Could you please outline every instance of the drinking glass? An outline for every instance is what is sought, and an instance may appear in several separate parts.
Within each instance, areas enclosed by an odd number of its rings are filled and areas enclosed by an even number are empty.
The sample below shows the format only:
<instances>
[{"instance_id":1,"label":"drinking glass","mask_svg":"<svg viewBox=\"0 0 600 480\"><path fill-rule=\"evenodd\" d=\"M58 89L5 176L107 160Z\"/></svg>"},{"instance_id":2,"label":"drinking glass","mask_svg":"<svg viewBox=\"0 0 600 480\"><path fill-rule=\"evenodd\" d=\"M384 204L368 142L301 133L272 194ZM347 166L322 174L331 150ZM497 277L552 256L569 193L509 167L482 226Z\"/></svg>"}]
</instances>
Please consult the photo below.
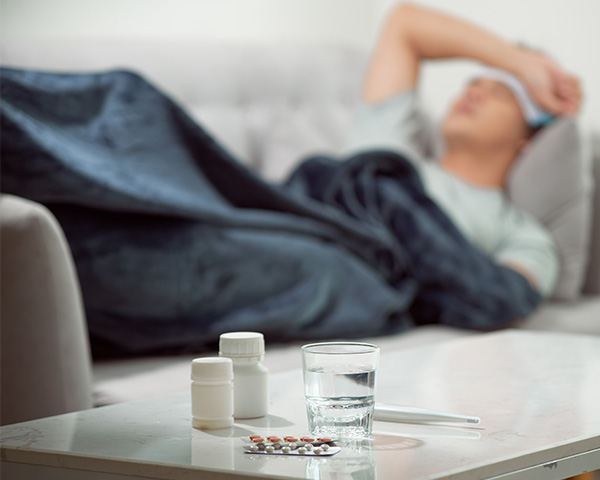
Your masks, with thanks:
<instances>
[{"instance_id":1,"label":"drinking glass","mask_svg":"<svg viewBox=\"0 0 600 480\"><path fill-rule=\"evenodd\" d=\"M321 437L344 438L360 438L369 437L372 431L374 404L375 373L378 365L379 347L371 344L350 342L327 342L301 346L305 394L309 427L311 434Z\"/></svg>"}]
</instances>

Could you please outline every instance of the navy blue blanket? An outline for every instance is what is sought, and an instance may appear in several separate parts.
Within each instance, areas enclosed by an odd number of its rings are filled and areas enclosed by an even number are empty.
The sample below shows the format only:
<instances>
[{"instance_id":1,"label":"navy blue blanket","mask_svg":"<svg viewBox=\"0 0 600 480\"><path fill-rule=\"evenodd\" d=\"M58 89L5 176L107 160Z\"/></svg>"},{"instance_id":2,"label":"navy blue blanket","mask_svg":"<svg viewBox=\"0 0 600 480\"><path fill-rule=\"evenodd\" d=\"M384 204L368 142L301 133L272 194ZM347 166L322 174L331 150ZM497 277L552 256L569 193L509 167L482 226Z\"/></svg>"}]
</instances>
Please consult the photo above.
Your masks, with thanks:
<instances>
[{"instance_id":1,"label":"navy blue blanket","mask_svg":"<svg viewBox=\"0 0 600 480\"><path fill-rule=\"evenodd\" d=\"M502 327L531 313L541 298L521 275L494 262L468 242L427 195L412 164L398 154L379 150L339 160L323 157L308 158L283 186L267 183L239 163L167 97L134 73L120 71L71 75L2 69L2 191L35 200L47 206L60 221L72 250L82 289L93 349L96 354L136 354L163 351L194 351L213 344L222 331L261 330L268 340L283 340L372 336L401 331L418 324L439 323L467 328L490 329Z\"/></svg>"}]
</instances>

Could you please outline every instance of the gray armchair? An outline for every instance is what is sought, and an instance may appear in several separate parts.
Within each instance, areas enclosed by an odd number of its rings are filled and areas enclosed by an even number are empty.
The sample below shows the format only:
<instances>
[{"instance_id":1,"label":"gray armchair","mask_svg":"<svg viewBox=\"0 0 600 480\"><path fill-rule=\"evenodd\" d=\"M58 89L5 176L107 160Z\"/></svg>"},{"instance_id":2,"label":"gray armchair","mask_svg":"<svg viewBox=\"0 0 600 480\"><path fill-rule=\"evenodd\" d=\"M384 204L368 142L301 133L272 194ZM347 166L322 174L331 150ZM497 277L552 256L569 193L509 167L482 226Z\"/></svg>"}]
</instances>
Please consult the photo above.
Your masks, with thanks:
<instances>
[{"instance_id":1,"label":"gray armchair","mask_svg":"<svg viewBox=\"0 0 600 480\"><path fill-rule=\"evenodd\" d=\"M0 334L0 366L1 370L0 425L8 424L92 407L91 388L91 364L87 331L78 280L70 251L60 227L55 219L45 207L30 201L9 195L1 195L0 200L1 235L0 241L1 277L0 315L2 320Z\"/></svg>"}]
</instances>

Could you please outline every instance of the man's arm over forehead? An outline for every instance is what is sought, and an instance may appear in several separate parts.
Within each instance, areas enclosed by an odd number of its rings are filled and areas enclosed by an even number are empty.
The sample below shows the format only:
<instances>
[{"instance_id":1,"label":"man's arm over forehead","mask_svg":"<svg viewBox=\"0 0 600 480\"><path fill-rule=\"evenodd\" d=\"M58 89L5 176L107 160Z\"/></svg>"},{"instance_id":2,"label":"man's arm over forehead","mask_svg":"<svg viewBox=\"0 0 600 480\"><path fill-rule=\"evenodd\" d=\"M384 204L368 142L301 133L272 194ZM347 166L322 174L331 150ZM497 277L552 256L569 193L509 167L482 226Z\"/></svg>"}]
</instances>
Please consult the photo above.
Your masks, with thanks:
<instances>
[{"instance_id":1,"label":"man's arm over forehead","mask_svg":"<svg viewBox=\"0 0 600 480\"><path fill-rule=\"evenodd\" d=\"M407 4L403 4L393 10L386 19L371 57L369 66L362 90L362 98L369 103L378 103L408 90L414 89L418 81L420 59L409 37L409 24L414 8Z\"/></svg>"},{"instance_id":2,"label":"man's arm over forehead","mask_svg":"<svg viewBox=\"0 0 600 480\"><path fill-rule=\"evenodd\" d=\"M442 13L407 3L403 3L393 8L387 16L372 56L363 89L363 96L366 101L375 103L406 90L414 88L418 82L420 61L428 59L438 59L462 57L480 61L513 72L518 68L517 61L521 51L518 47L507 42L492 34L469 23Z\"/></svg>"},{"instance_id":3,"label":"man's arm over forehead","mask_svg":"<svg viewBox=\"0 0 600 480\"><path fill-rule=\"evenodd\" d=\"M380 35L373 52L362 90L363 99L369 103L381 102L407 90L414 89L418 83L420 61L427 60L458 58L468 58L509 72L520 78L543 108L555 114L574 113L578 110L581 93L576 78L566 73L554 63L506 41L494 34L470 23L443 13L407 3L403 3L393 8L385 19Z\"/></svg>"}]
</instances>

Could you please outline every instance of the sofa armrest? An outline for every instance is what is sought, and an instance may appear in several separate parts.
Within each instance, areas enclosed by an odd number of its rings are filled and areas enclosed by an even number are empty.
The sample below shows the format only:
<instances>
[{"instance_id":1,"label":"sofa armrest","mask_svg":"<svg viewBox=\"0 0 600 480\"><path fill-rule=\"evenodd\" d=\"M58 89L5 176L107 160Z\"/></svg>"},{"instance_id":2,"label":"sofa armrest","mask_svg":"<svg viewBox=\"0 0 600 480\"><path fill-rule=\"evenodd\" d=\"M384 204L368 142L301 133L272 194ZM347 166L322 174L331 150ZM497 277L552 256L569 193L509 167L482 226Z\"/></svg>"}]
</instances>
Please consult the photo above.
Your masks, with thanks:
<instances>
[{"instance_id":1,"label":"sofa armrest","mask_svg":"<svg viewBox=\"0 0 600 480\"><path fill-rule=\"evenodd\" d=\"M0 195L0 202L0 303L0 335L1 396L0 425L14 423L92 407L91 386L91 364L89 342L79 285L72 257L63 233L54 216L44 207L36 203L9 195Z\"/></svg>"}]
</instances>

